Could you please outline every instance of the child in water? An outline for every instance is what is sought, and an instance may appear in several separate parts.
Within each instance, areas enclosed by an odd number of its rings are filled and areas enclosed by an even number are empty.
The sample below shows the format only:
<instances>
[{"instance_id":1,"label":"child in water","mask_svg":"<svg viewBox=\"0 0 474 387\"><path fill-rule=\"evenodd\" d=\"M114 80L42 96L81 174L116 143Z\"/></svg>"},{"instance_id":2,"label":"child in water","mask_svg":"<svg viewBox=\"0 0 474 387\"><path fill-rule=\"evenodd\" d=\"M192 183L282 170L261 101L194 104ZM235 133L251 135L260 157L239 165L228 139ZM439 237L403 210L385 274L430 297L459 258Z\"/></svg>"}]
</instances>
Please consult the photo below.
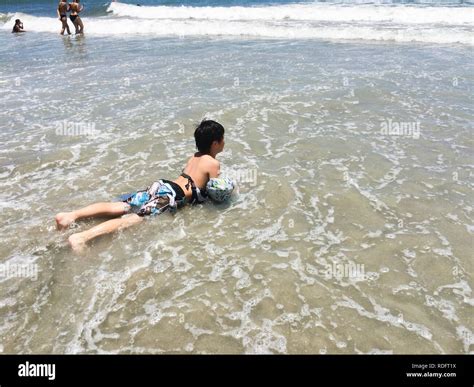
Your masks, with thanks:
<instances>
[{"instance_id":1,"label":"child in water","mask_svg":"<svg viewBox=\"0 0 474 387\"><path fill-rule=\"evenodd\" d=\"M155 182L145 190L122 196L119 202L110 202L96 203L74 211L58 213L55 218L58 229L64 229L77 220L85 218L108 216L116 218L104 222L88 230L69 236L69 242L73 250L80 252L84 249L88 241L101 235L111 233L142 222L145 216L161 214L167 210L173 210L187 203L194 204L204 201L204 192L209 179L218 177L220 173L220 163L216 159L216 155L224 150L224 127L215 121L205 119L196 129L194 133L197 151L188 161L180 176L173 181L163 179Z\"/></svg>"},{"instance_id":2,"label":"child in water","mask_svg":"<svg viewBox=\"0 0 474 387\"><path fill-rule=\"evenodd\" d=\"M20 33L25 32L24 29L23 24L20 19L16 19L15 22L15 24L12 30L12 33Z\"/></svg>"}]
</instances>

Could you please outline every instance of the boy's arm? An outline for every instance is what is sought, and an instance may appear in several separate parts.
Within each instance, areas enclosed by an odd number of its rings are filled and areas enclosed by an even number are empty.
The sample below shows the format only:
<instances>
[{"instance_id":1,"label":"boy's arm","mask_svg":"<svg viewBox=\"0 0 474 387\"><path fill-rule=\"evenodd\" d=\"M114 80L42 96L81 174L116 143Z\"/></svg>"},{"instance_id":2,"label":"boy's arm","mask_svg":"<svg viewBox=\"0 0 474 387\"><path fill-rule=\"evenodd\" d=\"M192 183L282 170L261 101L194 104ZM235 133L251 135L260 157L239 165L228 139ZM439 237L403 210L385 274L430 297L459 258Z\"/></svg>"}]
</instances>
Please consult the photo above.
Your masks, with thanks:
<instances>
[{"instance_id":1,"label":"boy's arm","mask_svg":"<svg viewBox=\"0 0 474 387\"><path fill-rule=\"evenodd\" d=\"M219 177L220 173L220 165L219 161L215 160L212 161L215 161L211 164L209 172L209 179Z\"/></svg>"}]
</instances>

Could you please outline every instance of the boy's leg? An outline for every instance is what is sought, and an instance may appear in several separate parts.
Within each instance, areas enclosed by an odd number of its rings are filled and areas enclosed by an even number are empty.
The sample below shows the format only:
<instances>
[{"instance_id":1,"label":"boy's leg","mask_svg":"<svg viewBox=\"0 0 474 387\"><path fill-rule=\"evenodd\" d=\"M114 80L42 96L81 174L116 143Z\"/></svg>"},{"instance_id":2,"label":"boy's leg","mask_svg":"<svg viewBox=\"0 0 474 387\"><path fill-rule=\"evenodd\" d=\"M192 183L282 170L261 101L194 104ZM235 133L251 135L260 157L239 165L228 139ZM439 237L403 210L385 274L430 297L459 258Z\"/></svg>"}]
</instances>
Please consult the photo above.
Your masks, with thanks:
<instances>
[{"instance_id":1,"label":"boy's leg","mask_svg":"<svg viewBox=\"0 0 474 387\"><path fill-rule=\"evenodd\" d=\"M74 251L81 252L85 247L86 242L101 235L108 234L139 223L143 221L143 217L141 217L135 214L131 214L125 217L116 219L112 219L102 223L86 231L79 233L74 234L69 237L69 242Z\"/></svg>"},{"instance_id":2,"label":"boy's leg","mask_svg":"<svg viewBox=\"0 0 474 387\"><path fill-rule=\"evenodd\" d=\"M75 211L70 212L58 213L55 217L58 229L67 228L70 224L79 219L98 216L120 216L125 214L129 211L130 207L127 203L121 202L105 202L101 203L96 203L80 209Z\"/></svg>"}]
</instances>

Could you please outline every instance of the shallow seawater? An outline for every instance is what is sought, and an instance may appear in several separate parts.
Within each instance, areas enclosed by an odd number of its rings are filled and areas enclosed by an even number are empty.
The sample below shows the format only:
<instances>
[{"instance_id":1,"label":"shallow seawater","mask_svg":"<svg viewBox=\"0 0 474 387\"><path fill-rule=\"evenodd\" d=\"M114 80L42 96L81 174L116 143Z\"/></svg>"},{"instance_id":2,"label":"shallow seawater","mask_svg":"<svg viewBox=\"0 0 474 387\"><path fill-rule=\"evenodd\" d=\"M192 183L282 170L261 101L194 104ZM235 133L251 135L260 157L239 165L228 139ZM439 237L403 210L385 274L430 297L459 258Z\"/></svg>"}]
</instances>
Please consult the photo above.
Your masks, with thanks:
<instances>
[{"instance_id":1,"label":"shallow seawater","mask_svg":"<svg viewBox=\"0 0 474 387\"><path fill-rule=\"evenodd\" d=\"M0 34L0 231L0 261L4 265L26 264L37 269L37 275L24 278L12 275L0 277L0 349L6 353L465 353L473 351L473 155L472 117L474 89L472 47L439 45L220 38L85 37L65 38L40 33L14 37ZM98 223L94 219L80 222L65 233L54 230L54 213L112 199L162 178L175 178L194 149L193 128L204 116L221 122L226 127L226 149L220 156L224 175L235 177L240 188L229 204L206 204L163 215L117 234L93 241L84 256L75 256L66 243L68 235Z\"/></svg>"}]
</instances>

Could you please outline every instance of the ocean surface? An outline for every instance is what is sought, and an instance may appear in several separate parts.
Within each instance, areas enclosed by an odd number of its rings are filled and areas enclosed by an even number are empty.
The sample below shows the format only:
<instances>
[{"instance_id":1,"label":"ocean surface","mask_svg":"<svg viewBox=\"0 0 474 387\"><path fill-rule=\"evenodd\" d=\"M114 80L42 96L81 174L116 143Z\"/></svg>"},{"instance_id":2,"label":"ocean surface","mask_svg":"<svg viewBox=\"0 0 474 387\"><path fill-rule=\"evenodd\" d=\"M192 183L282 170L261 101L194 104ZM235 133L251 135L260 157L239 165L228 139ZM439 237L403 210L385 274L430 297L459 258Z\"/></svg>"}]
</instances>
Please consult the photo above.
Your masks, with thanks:
<instances>
[{"instance_id":1,"label":"ocean surface","mask_svg":"<svg viewBox=\"0 0 474 387\"><path fill-rule=\"evenodd\" d=\"M409 2L151 1L129 4L84 0L85 36L60 36L55 1L0 1L0 353L473 353L474 142L473 131L474 99L474 8L472 2ZM99 219L79 222L63 233L55 230L54 215L139 189L160 178L175 179L194 150L193 128L204 118L216 119L226 127L226 149L220 156L222 174L236 179L239 189L228 204L208 203L151 219L133 228L92 241L84 256L72 254L66 237L99 223ZM11 35L12 21L20 17L28 33Z\"/></svg>"},{"instance_id":2,"label":"ocean surface","mask_svg":"<svg viewBox=\"0 0 474 387\"><path fill-rule=\"evenodd\" d=\"M144 35L151 37L176 36L180 37L215 36L297 39L373 40L380 41L473 44L474 7L472 2L411 2L407 3L350 1L346 2L321 2L217 1L163 2L147 0L138 5L114 2L110 3L96 0L83 3L84 7L83 18L87 18L87 31L89 35L129 37L133 35ZM37 32L58 32L59 22L56 15L57 1L2 1L0 8L0 22L4 30L12 30L11 22L19 17L27 30Z\"/></svg>"}]
</instances>

